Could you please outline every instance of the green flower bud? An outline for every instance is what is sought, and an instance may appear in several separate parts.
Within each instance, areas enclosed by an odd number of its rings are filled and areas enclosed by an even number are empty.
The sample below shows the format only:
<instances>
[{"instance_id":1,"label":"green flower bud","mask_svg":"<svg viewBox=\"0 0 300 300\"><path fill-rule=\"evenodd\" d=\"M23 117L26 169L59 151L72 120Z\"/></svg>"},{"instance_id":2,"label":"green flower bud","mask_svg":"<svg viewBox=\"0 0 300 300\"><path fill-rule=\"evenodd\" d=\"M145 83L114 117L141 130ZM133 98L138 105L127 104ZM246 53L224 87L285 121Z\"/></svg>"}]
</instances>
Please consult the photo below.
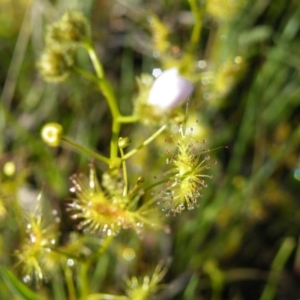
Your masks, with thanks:
<instances>
[{"instance_id":1,"label":"green flower bud","mask_svg":"<svg viewBox=\"0 0 300 300\"><path fill-rule=\"evenodd\" d=\"M40 58L38 62L37 66L44 80L50 82L60 82L65 80L69 77L72 67L74 63L73 58L70 51L66 49L59 47L50 47L45 49Z\"/></svg>"},{"instance_id":2,"label":"green flower bud","mask_svg":"<svg viewBox=\"0 0 300 300\"><path fill-rule=\"evenodd\" d=\"M130 140L128 137L122 138L121 136L118 141L118 145L121 149L125 148L129 146L131 141Z\"/></svg>"},{"instance_id":3,"label":"green flower bud","mask_svg":"<svg viewBox=\"0 0 300 300\"><path fill-rule=\"evenodd\" d=\"M88 21L84 15L79 11L74 10L70 10L63 15L61 19L51 25L47 28L46 39L46 45L51 46L57 44L61 46L78 46L78 44L90 38L90 27Z\"/></svg>"}]
</instances>

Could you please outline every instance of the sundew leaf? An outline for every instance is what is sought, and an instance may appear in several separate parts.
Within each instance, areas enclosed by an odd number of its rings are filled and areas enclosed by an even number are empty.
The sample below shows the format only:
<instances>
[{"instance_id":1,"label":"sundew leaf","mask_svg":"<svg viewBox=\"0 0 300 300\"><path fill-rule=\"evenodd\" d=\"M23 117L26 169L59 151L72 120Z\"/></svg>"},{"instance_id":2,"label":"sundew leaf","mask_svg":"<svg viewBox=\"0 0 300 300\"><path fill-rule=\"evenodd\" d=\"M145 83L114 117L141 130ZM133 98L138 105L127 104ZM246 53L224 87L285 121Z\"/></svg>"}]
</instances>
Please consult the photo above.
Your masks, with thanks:
<instances>
[{"instance_id":1,"label":"sundew leaf","mask_svg":"<svg viewBox=\"0 0 300 300\"><path fill-rule=\"evenodd\" d=\"M6 285L10 290L18 299L23 300L43 300L42 298L32 291L24 284L11 272L5 268L1 267L0 268L0 276Z\"/></svg>"}]
</instances>

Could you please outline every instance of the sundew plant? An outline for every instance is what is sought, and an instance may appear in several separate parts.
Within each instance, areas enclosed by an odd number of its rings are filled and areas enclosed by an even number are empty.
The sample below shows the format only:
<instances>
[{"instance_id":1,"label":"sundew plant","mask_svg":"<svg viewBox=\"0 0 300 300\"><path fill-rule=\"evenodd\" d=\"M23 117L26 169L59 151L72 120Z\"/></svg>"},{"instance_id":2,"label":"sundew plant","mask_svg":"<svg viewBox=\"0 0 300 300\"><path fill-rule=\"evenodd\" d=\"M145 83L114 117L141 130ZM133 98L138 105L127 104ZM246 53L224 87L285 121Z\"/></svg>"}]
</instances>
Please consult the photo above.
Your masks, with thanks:
<instances>
[{"instance_id":1,"label":"sundew plant","mask_svg":"<svg viewBox=\"0 0 300 300\"><path fill-rule=\"evenodd\" d=\"M299 203L298 195L300 175L299 145L300 59L297 50L299 46L300 11L295 1L206 0L166 1L75 1L20 0L4 4L7 14L1 13L3 48L11 50L12 56L3 56L3 69L7 71L3 84L0 111L0 127L3 139L0 143L0 299L136 300L157 299L250 299L298 299L300 295L299 284Z\"/></svg>"}]
</instances>

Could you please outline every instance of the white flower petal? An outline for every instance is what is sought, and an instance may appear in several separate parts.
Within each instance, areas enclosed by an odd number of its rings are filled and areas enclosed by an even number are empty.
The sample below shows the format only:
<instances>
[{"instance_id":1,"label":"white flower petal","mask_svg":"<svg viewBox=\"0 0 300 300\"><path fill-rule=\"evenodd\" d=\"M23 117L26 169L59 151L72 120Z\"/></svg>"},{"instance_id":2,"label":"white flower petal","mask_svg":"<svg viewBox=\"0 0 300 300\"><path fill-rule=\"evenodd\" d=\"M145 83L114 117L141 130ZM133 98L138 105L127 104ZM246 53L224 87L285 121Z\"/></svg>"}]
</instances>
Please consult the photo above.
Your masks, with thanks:
<instances>
[{"instance_id":1,"label":"white flower petal","mask_svg":"<svg viewBox=\"0 0 300 300\"><path fill-rule=\"evenodd\" d=\"M163 72L154 82L152 86L149 94L148 103L150 105L155 106L161 109L171 109L183 103L191 94L193 90L193 85L186 79L180 76L177 68L172 68Z\"/></svg>"}]
</instances>

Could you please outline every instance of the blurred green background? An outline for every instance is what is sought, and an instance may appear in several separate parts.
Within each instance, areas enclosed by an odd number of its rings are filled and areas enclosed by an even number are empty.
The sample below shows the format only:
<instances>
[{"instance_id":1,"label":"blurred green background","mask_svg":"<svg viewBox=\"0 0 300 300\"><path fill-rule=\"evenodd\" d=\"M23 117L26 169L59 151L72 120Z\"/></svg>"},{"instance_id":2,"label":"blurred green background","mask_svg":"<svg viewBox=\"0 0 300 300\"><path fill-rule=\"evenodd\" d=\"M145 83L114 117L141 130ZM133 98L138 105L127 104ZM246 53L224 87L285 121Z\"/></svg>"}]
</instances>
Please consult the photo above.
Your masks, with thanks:
<instances>
[{"instance_id":1,"label":"blurred green background","mask_svg":"<svg viewBox=\"0 0 300 300\"><path fill-rule=\"evenodd\" d=\"M190 126L199 126L199 136L207 140L210 148L229 146L210 153L219 163L211 170L214 175L196 209L166 220L170 225L171 234L160 232L147 232L143 239L132 237L130 232L122 233L114 242L110 250L91 272L91 290L118 294L122 288L122 277L152 269L160 259L172 258L163 289L154 299L264 299L300 299L300 249L299 245L300 205L300 30L300 2L296 0L231 0L194 1L201 9L201 37L188 64L193 71L196 89L189 109ZM47 24L56 20L68 8L80 8L91 21L93 40L108 77L115 89L122 113L129 114L132 108L132 99L137 90L135 78L142 73L151 73L154 68L169 66L180 59L189 40L194 20L188 1L166 0L149 1L143 0L96 0L76 1L20 0L10 1L0 0L0 78L1 86L0 121L0 233L0 261L3 266L12 267L15 262L14 252L19 246L22 236L19 231L23 210L29 209L42 188L45 201L50 208L59 211L63 244L65 235L75 229L65 210L65 202L69 196L69 176L76 172L86 172L89 158L65 148L49 148L40 140L40 129L45 122L58 122L62 124L67 135L81 144L106 154L109 149L111 117L103 97L91 83L75 74L62 84L49 84L44 82L37 72L36 63L44 46L44 30ZM163 150L154 156L145 150L132 165L133 177L140 173L146 177L158 175L159 167L152 172L149 166L155 166L154 158L164 159ZM169 30L168 41L172 46L167 58L157 55L156 41L164 41L161 29L149 22L149 14L155 14ZM140 141L152 131L138 124L125 126L122 133ZM69 299L62 286L48 284L39 291L51 299ZM127 263L121 254L129 245L134 249L136 256L133 262ZM86 54L78 52L78 64L92 69ZM7 298L10 293L1 283L0 295ZM8 161L15 163L16 171L10 176Z\"/></svg>"}]
</instances>

